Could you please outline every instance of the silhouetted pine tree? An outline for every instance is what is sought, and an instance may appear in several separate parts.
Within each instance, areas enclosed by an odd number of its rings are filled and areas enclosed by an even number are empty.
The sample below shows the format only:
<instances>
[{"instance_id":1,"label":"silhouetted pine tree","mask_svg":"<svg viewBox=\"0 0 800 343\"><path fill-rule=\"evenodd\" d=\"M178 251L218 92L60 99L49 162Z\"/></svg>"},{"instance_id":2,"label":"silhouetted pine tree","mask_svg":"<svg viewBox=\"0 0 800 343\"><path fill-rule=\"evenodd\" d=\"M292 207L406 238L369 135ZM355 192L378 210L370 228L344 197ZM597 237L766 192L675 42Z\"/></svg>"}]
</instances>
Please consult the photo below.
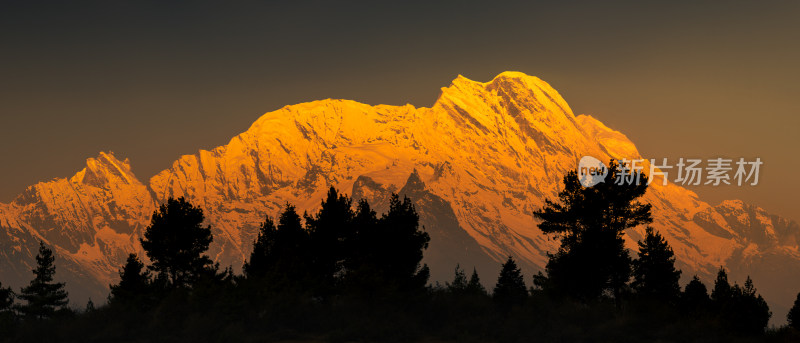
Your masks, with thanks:
<instances>
[{"instance_id":1,"label":"silhouetted pine tree","mask_svg":"<svg viewBox=\"0 0 800 343\"><path fill-rule=\"evenodd\" d=\"M728 280L727 272L724 267L720 267L714 285L714 287L711 293L711 299L714 303L715 307L720 308L724 306L729 302L732 296L732 288Z\"/></svg>"},{"instance_id":2,"label":"silhouetted pine tree","mask_svg":"<svg viewBox=\"0 0 800 343\"><path fill-rule=\"evenodd\" d=\"M151 291L151 283L150 274L136 254L130 253L124 266L119 272L120 280L118 284L110 286L109 305L118 305L142 307L149 303L149 299Z\"/></svg>"},{"instance_id":3,"label":"silhouetted pine tree","mask_svg":"<svg viewBox=\"0 0 800 343\"><path fill-rule=\"evenodd\" d=\"M737 331L749 334L763 334L771 316L771 312L766 302L761 295L757 295L752 279L748 276L742 288L736 285L732 288L731 303L722 314L727 318L732 328Z\"/></svg>"},{"instance_id":4,"label":"silhouetted pine tree","mask_svg":"<svg viewBox=\"0 0 800 343\"><path fill-rule=\"evenodd\" d=\"M13 310L14 300L14 293L11 288L3 288L0 282L0 341L8 337L10 332L15 326L15 314Z\"/></svg>"},{"instance_id":5,"label":"silhouetted pine tree","mask_svg":"<svg viewBox=\"0 0 800 343\"><path fill-rule=\"evenodd\" d=\"M253 246L249 259L245 263L243 267L244 275L251 280L255 280L263 278L275 268L275 264L277 257L276 255L279 249L277 239L277 229L272 218L266 217L264 222L260 226L258 234Z\"/></svg>"},{"instance_id":6,"label":"silhouetted pine tree","mask_svg":"<svg viewBox=\"0 0 800 343\"><path fill-rule=\"evenodd\" d=\"M35 276L28 286L21 289L21 292L18 297L26 303L17 307L18 311L27 318L38 319L43 319L51 317L58 312L65 309L68 302L68 295L64 288L66 284L53 282L56 269L54 263L55 259L51 249L47 248L41 240L39 250L36 257L37 267L32 270Z\"/></svg>"},{"instance_id":7,"label":"silhouetted pine tree","mask_svg":"<svg viewBox=\"0 0 800 343\"><path fill-rule=\"evenodd\" d=\"M352 223L355 236L350 247L348 258L344 260L343 266L346 271L344 278L345 286L351 293L365 295L375 291L374 286L385 283L380 272L380 267L378 262L379 252L382 243L378 225L379 221L376 212L372 210L366 199L361 199L358 203Z\"/></svg>"},{"instance_id":8,"label":"silhouetted pine tree","mask_svg":"<svg viewBox=\"0 0 800 343\"><path fill-rule=\"evenodd\" d=\"M303 228L300 215L299 217L294 206L287 204L286 208L279 218L279 222L277 228L279 252L279 272L283 273L288 276L293 280L299 281L307 279L307 275L311 265L309 238L308 232Z\"/></svg>"},{"instance_id":9,"label":"silhouetted pine tree","mask_svg":"<svg viewBox=\"0 0 800 343\"><path fill-rule=\"evenodd\" d=\"M306 292L311 286L310 273L312 262L310 243L308 232L303 228L301 217L297 214L296 209L293 205L287 203L283 211L278 218L278 224L273 232L271 220L267 219L260 233L263 237L262 243L254 247L254 254L251 258L248 273L256 276L264 274L266 278L265 282L268 287L283 291Z\"/></svg>"},{"instance_id":10,"label":"silhouetted pine tree","mask_svg":"<svg viewBox=\"0 0 800 343\"><path fill-rule=\"evenodd\" d=\"M156 277L160 282L165 283L172 287L190 287L209 274L216 274L217 270L208 256L204 255L213 239L210 226L203 227L204 216L202 209L195 207L182 197L177 199L169 198L166 204L162 204L152 215L151 222L140 241L144 250L153 264L149 268L157 273Z\"/></svg>"},{"instance_id":11,"label":"silhouetted pine tree","mask_svg":"<svg viewBox=\"0 0 800 343\"><path fill-rule=\"evenodd\" d=\"M396 287L401 291L407 291L422 290L427 283L430 273L427 265L420 266L424 250L427 249L430 238L427 232L419 226L419 217L410 199L406 197L401 201L397 194L392 194L389 206L389 211L383 215L375 229L374 243L377 244L373 251L375 267L383 280L388 282L388 287Z\"/></svg>"},{"instance_id":12,"label":"silhouetted pine tree","mask_svg":"<svg viewBox=\"0 0 800 343\"><path fill-rule=\"evenodd\" d=\"M84 310L84 313L90 313L96 311L95 306L90 297L89 299Z\"/></svg>"},{"instance_id":13,"label":"silhouetted pine tree","mask_svg":"<svg viewBox=\"0 0 800 343\"><path fill-rule=\"evenodd\" d=\"M471 294L484 295L488 294L485 288L481 283L479 276L476 269L474 268L466 288L467 293Z\"/></svg>"},{"instance_id":14,"label":"silhouetted pine tree","mask_svg":"<svg viewBox=\"0 0 800 343\"><path fill-rule=\"evenodd\" d=\"M3 313L7 311L10 311L14 302L14 294L11 288L3 288L0 282L0 313Z\"/></svg>"},{"instance_id":15,"label":"silhouetted pine tree","mask_svg":"<svg viewBox=\"0 0 800 343\"><path fill-rule=\"evenodd\" d=\"M675 257L672 249L664 238L650 227L648 227L643 241L638 241L639 251L639 257L633 262L634 270L634 280L632 284L633 289L640 295L650 299L668 302L676 302L680 294L680 287L679 283L681 272L675 268Z\"/></svg>"},{"instance_id":16,"label":"silhouetted pine tree","mask_svg":"<svg viewBox=\"0 0 800 343\"><path fill-rule=\"evenodd\" d=\"M353 224L354 213L351 200L346 194L339 194L335 187L330 187L326 198L322 202L320 210L313 216L306 215L305 219L309 234L311 248L314 253L311 273L318 290L326 294L331 292L334 284L341 278L344 271L344 262L352 248L355 232Z\"/></svg>"},{"instance_id":17,"label":"silhouetted pine tree","mask_svg":"<svg viewBox=\"0 0 800 343\"><path fill-rule=\"evenodd\" d=\"M800 330L800 292L798 294L795 301L787 316L788 323L790 327L796 330Z\"/></svg>"},{"instance_id":18,"label":"silhouetted pine tree","mask_svg":"<svg viewBox=\"0 0 800 343\"><path fill-rule=\"evenodd\" d=\"M371 209L370 205L366 199L361 199L357 204L352 223L355 236L355 240L353 250L350 254L350 258L345 267L347 269L353 269L348 267L348 263L352 263L359 264L365 262L361 260L372 257L377 250L376 246L379 242L380 235L379 228L379 220L375 211Z\"/></svg>"},{"instance_id":19,"label":"silhouetted pine tree","mask_svg":"<svg viewBox=\"0 0 800 343\"><path fill-rule=\"evenodd\" d=\"M556 235L562 239L558 252L549 255L549 260L546 266L546 274L540 274L535 277L535 285L552 293L562 293L584 300L596 299L607 291L611 291L615 299L619 299L630 278L631 270L631 259L622 238L625 229L652 222L651 205L639 203L637 199L644 195L647 187L647 178L643 175L639 176L639 184L633 183L615 184L617 175L622 175L613 159L609 164L609 172L603 182L591 187L583 187L578 178L576 171L570 171L563 179L564 189L559 193L557 201L546 200L544 208L534 212L534 216L542 221L538 226L544 233Z\"/></svg>"},{"instance_id":20,"label":"silhouetted pine tree","mask_svg":"<svg viewBox=\"0 0 800 343\"><path fill-rule=\"evenodd\" d=\"M515 262L513 258L510 255L508 259L503 265L493 293L493 298L500 304L506 306L523 303L528 296L528 292L520 269Z\"/></svg>"},{"instance_id":21,"label":"silhouetted pine tree","mask_svg":"<svg viewBox=\"0 0 800 343\"><path fill-rule=\"evenodd\" d=\"M698 314L706 310L710 301L707 288L696 275L686 286L683 293L681 295L681 308L684 313Z\"/></svg>"},{"instance_id":22,"label":"silhouetted pine tree","mask_svg":"<svg viewBox=\"0 0 800 343\"><path fill-rule=\"evenodd\" d=\"M454 278L452 283L447 283L446 287L449 292L455 294L462 294L466 292L468 285L468 281L465 274L463 269L460 268L460 265L457 264L454 271Z\"/></svg>"},{"instance_id":23,"label":"silhouetted pine tree","mask_svg":"<svg viewBox=\"0 0 800 343\"><path fill-rule=\"evenodd\" d=\"M761 334L765 329L771 315L768 305L760 295L757 295L752 279L748 276L743 287L737 285L731 286L728 280L727 272L721 267L718 272L711 298L715 312L716 310L718 316L726 322L732 330L743 333L750 334Z\"/></svg>"}]
</instances>

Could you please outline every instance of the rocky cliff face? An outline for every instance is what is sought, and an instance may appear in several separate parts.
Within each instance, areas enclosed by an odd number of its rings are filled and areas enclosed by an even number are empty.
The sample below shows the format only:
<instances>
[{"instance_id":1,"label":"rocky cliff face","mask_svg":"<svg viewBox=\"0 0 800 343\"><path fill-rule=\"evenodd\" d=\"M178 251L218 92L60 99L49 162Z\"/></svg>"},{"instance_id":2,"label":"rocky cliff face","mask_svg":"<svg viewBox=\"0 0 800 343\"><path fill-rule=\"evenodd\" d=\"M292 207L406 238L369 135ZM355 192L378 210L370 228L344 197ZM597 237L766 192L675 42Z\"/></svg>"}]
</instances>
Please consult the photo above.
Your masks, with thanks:
<instances>
[{"instance_id":1,"label":"rocky cliff face","mask_svg":"<svg viewBox=\"0 0 800 343\"><path fill-rule=\"evenodd\" d=\"M57 256L57 276L67 282L74 299L85 299L90 297L101 302L107 295L107 286L113 280L120 265L128 253L140 250L138 240L156 206L146 184L142 184L131 172L129 162L116 159L112 154L100 153L97 158L88 158L86 167L68 179L56 179L29 187L9 204L0 204L0 272L3 282L18 286L28 281L32 276L30 271L34 267L38 241L42 240L54 248Z\"/></svg>"},{"instance_id":2,"label":"rocky cliff face","mask_svg":"<svg viewBox=\"0 0 800 343\"><path fill-rule=\"evenodd\" d=\"M600 159L641 157L634 144L623 134L609 128L590 116L575 116L563 98L543 80L520 73L507 72L484 84L460 76L444 89L433 107L370 105L344 100L324 100L288 106L262 116L245 132L233 138L227 145L182 157L144 184L131 173L129 163L106 153L87 160L87 167L69 179L58 179L31 186L10 204L0 204L0 280L17 285L27 281L39 238L57 249L60 276L66 278L74 295L103 299L127 253L141 250L138 241L156 205L171 197L183 196L203 208L215 237L210 254L223 265L240 268L249 252L259 224L267 216L275 216L286 201L297 205L300 211L316 211L328 187L335 186L357 199L366 198L382 211L392 191L408 195L416 203L423 224L433 237L426 259L436 280L450 279L455 262L466 268L476 266L487 282L493 280L503 259L513 254L529 274L545 265L547 252L554 250L558 243L540 233L531 214L547 198L555 198L566 170L575 169L581 156L590 155ZM672 184L662 186L659 178L650 187L644 201L654 204L654 225L671 242L686 277L698 274L708 283L720 265L730 266L737 280L750 272L769 301L789 304L800 285L800 279L776 281L785 270L764 267L777 262L799 271L798 225L736 200L712 206L699 199L695 193ZM645 228L636 228L627 232L627 245L633 249Z\"/></svg>"}]
</instances>

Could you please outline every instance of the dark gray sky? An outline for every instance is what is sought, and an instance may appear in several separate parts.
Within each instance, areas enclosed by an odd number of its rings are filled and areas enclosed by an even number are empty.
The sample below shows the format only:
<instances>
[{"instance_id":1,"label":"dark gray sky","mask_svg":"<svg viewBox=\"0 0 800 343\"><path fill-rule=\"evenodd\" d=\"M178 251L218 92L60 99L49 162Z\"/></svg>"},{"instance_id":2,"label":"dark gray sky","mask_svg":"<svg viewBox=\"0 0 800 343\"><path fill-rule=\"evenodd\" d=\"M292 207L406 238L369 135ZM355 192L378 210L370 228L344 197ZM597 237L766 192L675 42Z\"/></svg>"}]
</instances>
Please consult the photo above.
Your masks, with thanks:
<instances>
[{"instance_id":1,"label":"dark gray sky","mask_svg":"<svg viewBox=\"0 0 800 343\"><path fill-rule=\"evenodd\" d=\"M264 113L289 104L324 98L345 98L373 104L430 106L443 88L458 74L482 82L507 69L538 76L557 88L577 114L588 113L629 136L646 157L762 157L761 184L755 187L698 187L694 189L713 204L723 199L739 198L785 216L800 220L800 181L798 77L800 73L800 2L723 2L697 5L694 1L644 2L525 2L521 4L498 4L488 1L430 2L299 2L155 1L42 2L38 1L2 1L0 9L0 201L8 201L30 184L56 177L66 177L83 168L86 158L108 150L131 160L136 174L143 182L180 156L224 144Z\"/></svg>"}]
</instances>

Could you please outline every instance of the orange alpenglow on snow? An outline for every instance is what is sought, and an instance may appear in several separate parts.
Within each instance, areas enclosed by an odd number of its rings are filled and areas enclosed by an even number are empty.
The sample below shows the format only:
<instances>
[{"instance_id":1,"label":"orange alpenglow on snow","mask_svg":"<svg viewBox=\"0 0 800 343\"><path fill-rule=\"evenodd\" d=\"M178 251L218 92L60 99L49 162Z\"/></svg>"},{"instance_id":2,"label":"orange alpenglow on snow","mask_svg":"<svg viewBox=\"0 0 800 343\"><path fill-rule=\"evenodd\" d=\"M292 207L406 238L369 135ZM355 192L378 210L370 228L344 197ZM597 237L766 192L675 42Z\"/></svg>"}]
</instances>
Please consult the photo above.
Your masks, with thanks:
<instances>
[{"instance_id":1,"label":"orange alpenglow on snow","mask_svg":"<svg viewBox=\"0 0 800 343\"><path fill-rule=\"evenodd\" d=\"M565 173L576 168L578 160L586 154L606 161L612 158L642 158L632 141L589 115L575 116L566 101L546 82L519 72L503 72L488 83L476 82L458 75L431 107L368 105L353 101L328 99L287 106L265 114L226 145L182 157L144 184L134 176L128 163L107 152L87 160L87 167L71 178L48 181L30 187L9 204L0 204L0 223L6 235L0 234L0 271L26 281L30 262L41 239L53 246L66 267L71 294L103 299L129 251L142 253L138 241L157 203L179 195L203 209L215 236L209 253L223 266L241 267L264 216L275 216L287 201L298 206L298 212L315 210L331 185L358 199L367 198L379 210L384 209L390 193L399 192L411 196L432 239L424 261L431 266L432 280L448 280L456 263L478 266L479 272L494 273L497 265L511 254L529 274L545 265L547 251L554 251L558 244L540 232L531 214L547 198L555 198ZM643 200L653 204L654 226L671 243L684 276L699 275L707 281L720 265L728 265L736 277L770 272L759 265L776 261L799 267L798 225L741 202L729 201L715 207L701 201L695 193L676 185L653 182ZM800 288L800 279L788 279L782 284L762 284L760 291L771 301L791 302L793 289ZM645 230L641 227L626 233L626 244L632 249Z\"/></svg>"}]
</instances>

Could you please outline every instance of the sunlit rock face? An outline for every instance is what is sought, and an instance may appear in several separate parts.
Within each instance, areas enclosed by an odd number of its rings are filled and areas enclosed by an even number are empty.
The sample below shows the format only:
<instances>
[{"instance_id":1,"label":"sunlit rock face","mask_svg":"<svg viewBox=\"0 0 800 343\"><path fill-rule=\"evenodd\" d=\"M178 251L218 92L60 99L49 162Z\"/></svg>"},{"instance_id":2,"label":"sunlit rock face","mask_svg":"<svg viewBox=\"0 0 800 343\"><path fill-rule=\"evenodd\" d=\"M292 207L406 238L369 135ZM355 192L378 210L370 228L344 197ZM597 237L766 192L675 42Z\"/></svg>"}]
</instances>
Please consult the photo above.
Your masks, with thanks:
<instances>
[{"instance_id":1,"label":"sunlit rock face","mask_svg":"<svg viewBox=\"0 0 800 343\"><path fill-rule=\"evenodd\" d=\"M168 198L182 196L203 209L215 236L210 255L222 265L239 269L249 253L258 226L266 216L276 216L287 201L298 206L299 211L315 212L329 186L334 186L356 199L367 198L379 212L386 209L391 192L407 195L415 202L423 225L433 238L425 260L430 265L434 281L449 279L456 262L469 271L474 265L487 283L492 282L503 259L512 254L528 275L542 268L558 242L540 233L531 214L547 198L554 199L561 186L561 179L585 154L606 161L612 158L642 158L630 139L588 115L575 116L558 92L538 78L515 72L506 72L483 84L460 76L445 88L432 107L368 105L346 100L324 100L292 105L262 115L248 130L230 140L229 144L182 157L144 184L131 171L130 164L107 152L87 160L87 167L68 179L57 179L32 186L10 203L0 205L0 281L17 286L28 281L39 239L55 247L58 258L59 276L68 282L74 299L105 300L108 284L114 282L128 252L142 252L138 241L156 206ZM653 204L654 226L670 241L685 278L697 274L708 284L720 265L729 266L738 280L751 273L769 302L789 304L800 285L800 281L784 274L799 274L798 225L740 201L728 201L713 207L685 188L655 180L643 200ZM626 243L632 250L645 229L641 227L627 231Z\"/></svg>"}]
</instances>

